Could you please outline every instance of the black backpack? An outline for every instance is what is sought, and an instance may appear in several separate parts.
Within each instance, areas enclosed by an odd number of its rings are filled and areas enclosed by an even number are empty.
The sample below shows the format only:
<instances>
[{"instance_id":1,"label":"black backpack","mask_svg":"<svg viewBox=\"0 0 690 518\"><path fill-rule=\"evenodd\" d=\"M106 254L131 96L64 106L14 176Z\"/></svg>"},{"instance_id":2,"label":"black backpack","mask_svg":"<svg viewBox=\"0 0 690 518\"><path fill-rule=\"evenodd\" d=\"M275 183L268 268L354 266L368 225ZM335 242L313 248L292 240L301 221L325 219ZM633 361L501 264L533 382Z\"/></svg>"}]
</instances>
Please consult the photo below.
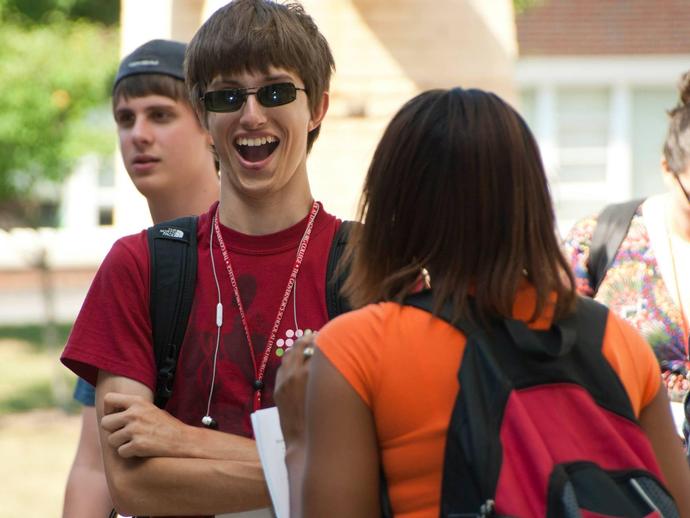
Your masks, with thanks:
<instances>
[{"instance_id":1,"label":"black backpack","mask_svg":"<svg viewBox=\"0 0 690 518\"><path fill-rule=\"evenodd\" d=\"M598 216L590 247L590 253L587 268L590 283L595 295L608 270L614 261L617 252L629 229L633 217L644 199L637 199L606 206Z\"/></svg>"},{"instance_id":2,"label":"black backpack","mask_svg":"<svg viewBox=\"0 0 690 518\"><path fill-rule=\"evenodd\" d=\"M522 321L495 318L485 329L469 321L452 322L450 308L447 304L438 316L453 325L468 338L457 376L461 387L452 410L445 445L440 516L444 518L510 516L545 516L549 518L574 518L582 516L678 517L675 503L659 478L660 471L650 443L636 420L625 388L601 352L608 312L606 307L587 298L578 298L576 313L554 323L549 330L532 330ZM408 297L404 303L431 313L433 301L430 290ZM384 516L392 516L386 494L382 494Z\"/></svg>"},{"instance_id":3,"label":"black backpack","mask_svg":"<svg viewBox=\"0 0 690 518\"><path fill-rule=\"evenodd\" d=\"M153 402L162 409L172 395L173 383L180 349L183 341L194 296L197 266L197 216L189 216L157 224L146 230L150 254L150 311L155 358L157 369L157 379ZM326 302L329 320L351 309L346 299L339 294L347 273L346 267L338 270L337 266L344 250L350 230L355 223L351 221L342 221L335 235L329 253L326 278Z\"/></svg>"}]
</instances>

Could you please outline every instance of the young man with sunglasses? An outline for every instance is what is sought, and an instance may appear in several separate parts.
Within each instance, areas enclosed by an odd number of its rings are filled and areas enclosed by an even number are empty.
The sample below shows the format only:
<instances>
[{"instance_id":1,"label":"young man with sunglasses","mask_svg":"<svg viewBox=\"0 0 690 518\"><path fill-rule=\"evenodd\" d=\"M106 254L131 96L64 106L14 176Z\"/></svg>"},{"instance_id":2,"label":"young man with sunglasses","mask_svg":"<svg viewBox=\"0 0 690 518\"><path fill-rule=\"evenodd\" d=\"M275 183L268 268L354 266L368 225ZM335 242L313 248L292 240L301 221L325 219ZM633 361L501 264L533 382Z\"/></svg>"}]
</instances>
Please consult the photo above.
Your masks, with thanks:
<instances>
[{"instance_id":1,"label":"young man with sunglasses","mask_svg":"<svg viewBox=\"0 0 690 518\"><path fill-rule=\"evenodd\" d=\"M146 197L153 223L187 215L203 213L218 198L219 186L217 170L209 147L210 137L200 123L188 98L184 83L183 65L186 45L181 42L157 39L144 43L121 61L113 86L112 107L124 166L136 188ZM67 482L63 511L63 518L90 518L94 516L106 516L112 505L105 478L96 416L94 387L80 378L73 397L83 405L81 433L75 457Z\"/></svg>"},{"instance_id":2,"label":"young man with sunglasses","mask_svg":"<svg viewBox=\"0 0 690 518\"><path fill-rule=\"evenodd\" d=\"M251 430L250 413L273 405L274 376L285 351L305 332L318 329L327 321L326 294L327 260L339 222L312 199L305 161L328 108L328 88L334 64L330 49L310 17L296 4L281 4L268 0L236 0L214 13L195 35L186 52L186 81L199 117L212 138L221 177L220 201L197 220L198 265L192 310L179 356L171 397L164 412L152 405L156 381L148 303L150 267L145 233L124 238L114 246L97 275L61 360L71 369L97 385L97 402L106 472L115 506L126 514L191 516L244 512L249 516L263 516L269 501Z\"/></svg>"}]
</instances>

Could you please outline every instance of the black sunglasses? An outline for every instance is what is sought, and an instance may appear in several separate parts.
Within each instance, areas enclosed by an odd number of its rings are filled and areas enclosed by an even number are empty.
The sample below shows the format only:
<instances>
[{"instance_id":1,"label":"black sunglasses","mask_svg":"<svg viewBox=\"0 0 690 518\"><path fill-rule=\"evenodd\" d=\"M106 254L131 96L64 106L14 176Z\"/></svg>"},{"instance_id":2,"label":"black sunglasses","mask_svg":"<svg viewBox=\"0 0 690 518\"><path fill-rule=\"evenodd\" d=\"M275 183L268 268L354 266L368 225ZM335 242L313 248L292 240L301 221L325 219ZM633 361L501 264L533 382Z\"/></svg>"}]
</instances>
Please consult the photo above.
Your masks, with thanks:
<instances>
[{"instance_id":1,"label":"black sunglasses","mask_svg":"<svg viewBox=\"0 0 690 518\"><path fill-rule=\"evenodd\" d=\"M201 98L207 111L214 112L235 112L241 108L249 95L255 95L259 103L265 107L275 107L287 104L293 102L296 98L297 91L306 91L306 89L297 87L292 83L277 83L254 88L235 88L206 92Z\"/></svg>"}]
</instances>

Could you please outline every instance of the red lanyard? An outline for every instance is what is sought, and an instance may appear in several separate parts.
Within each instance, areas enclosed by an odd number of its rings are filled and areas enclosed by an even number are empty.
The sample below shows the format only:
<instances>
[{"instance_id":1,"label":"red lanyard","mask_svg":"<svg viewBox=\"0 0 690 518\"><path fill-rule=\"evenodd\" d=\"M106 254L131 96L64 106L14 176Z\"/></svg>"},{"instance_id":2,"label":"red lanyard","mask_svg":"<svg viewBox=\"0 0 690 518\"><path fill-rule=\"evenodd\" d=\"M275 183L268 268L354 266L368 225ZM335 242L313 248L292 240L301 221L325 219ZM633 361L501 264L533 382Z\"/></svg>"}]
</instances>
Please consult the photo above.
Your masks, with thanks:
<instances>
[{"instance_id":1,"label":"red lanyard","mask_svg":"<svg viewBox=\"0 0 690 518\"><path fill-rule=\"evenodd\" d=\"M240 294L232 267L229 255L222 236L218 220L218 208L213 219L214 228L228 273L244 330L255 375L253 386L254 391L253 410L260 408L261 400L261 392L264 387L264 375L280 324L306 251L316 216L319 210L319 204L315 201L312 206L305 232L299 244L294 265L287 283L286 289L279 308L272 330L264 350L261 364L257 367L249 325L243 306Z\"/></svg>"}]
</instances>

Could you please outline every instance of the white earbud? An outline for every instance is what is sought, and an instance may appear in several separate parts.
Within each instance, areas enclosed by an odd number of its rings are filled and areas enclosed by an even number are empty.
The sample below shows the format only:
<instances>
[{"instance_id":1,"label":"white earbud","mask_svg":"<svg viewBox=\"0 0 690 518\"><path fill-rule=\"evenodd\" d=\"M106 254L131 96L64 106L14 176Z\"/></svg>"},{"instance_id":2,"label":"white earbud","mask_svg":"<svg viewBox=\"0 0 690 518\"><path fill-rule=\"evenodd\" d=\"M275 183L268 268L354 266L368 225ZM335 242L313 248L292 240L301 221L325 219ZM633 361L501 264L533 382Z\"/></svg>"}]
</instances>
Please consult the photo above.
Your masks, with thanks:
<instances>
[{"instance_id":1,"label":"white earbud","mask_svg":"<svg viewBox=\"0 0 690 518\"><path fill-rule=\"evenodd\" d=\"M219 301L216 308L216 324L217 328L222 326L223 316L223 307L221 302Z\"/></svg>"},{"instance_id":2,"label":"white earbud","mask_svg":"<svg viewBox=\"0 0 690 518\"><path fill-rule=\"evenodd\" d=\"M208 415L207 415L203 417L201 421L204 426L211 429L217 429L218 425L217 421L210 416Z\"/></svg>"}]
</instances>

